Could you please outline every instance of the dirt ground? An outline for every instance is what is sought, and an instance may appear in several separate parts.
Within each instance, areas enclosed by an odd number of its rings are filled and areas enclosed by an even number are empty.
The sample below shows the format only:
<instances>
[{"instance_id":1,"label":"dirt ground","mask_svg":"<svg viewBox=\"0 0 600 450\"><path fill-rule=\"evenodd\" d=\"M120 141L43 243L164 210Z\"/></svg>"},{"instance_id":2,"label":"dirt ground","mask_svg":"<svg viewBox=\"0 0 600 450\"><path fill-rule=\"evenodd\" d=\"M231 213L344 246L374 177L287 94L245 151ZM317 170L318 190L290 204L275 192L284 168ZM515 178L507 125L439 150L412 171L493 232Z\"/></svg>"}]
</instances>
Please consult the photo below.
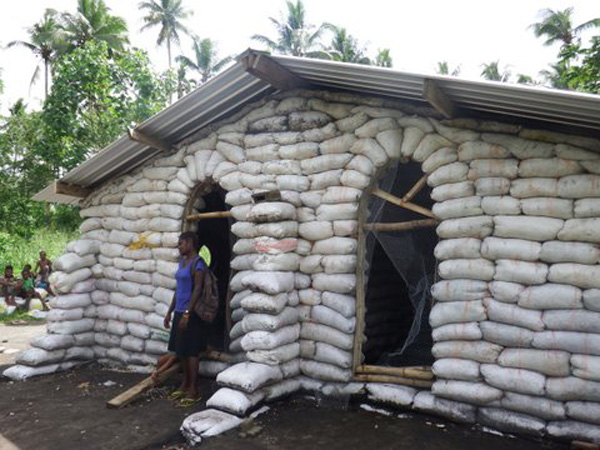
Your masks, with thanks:
<instances>
[{"instance_id":1,"label":"dirt ground","mask_svg":"<svg viewBox=\"0 0 600 450\"><path fill-rule=\"evenodd\" d=\"M176 385L177 379L172 380L168 386L152 391L140 400L121 410L106 409L105 402L142 379L142 375L109 371L94 363L69 372L31 379L23 382L0 381L0 450L60 450L69 449L110 450L162 449L179 450L187 448L178 428L186 416L195 409L180 409L166 396ZM558 444L506 437L485 433L478 429L450 423L440 419L417 414L408 414L396 411L391 417L363 410L357 401L349 405L333 404L300 396L285 401L270 405L270 410L242 428L205 441L201 447L210 450L313 449L317 448L346 449L358 444L368 448L442 450L481 448L488 450L521 449L566 449ZM203 399L207 399L217 388L213 380L202 380ZM195 410L204 409L200 404Z\"/></svg>"}]
</instances>

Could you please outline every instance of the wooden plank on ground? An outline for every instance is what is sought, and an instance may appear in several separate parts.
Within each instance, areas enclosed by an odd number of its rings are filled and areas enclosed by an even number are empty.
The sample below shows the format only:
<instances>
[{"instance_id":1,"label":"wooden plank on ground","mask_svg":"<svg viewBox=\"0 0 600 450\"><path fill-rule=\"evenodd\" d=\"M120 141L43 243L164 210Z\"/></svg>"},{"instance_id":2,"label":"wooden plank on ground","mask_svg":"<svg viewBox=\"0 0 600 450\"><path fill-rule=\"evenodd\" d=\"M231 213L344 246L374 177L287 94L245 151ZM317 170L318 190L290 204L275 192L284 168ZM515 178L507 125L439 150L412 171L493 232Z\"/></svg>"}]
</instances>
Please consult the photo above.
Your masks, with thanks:
<instances>
[{"instance_id":1,"label":"wooden plank on ground","mask_svg":"<svg viewBox=\"0 0 600 450\"><path fill-rule=\"evenodd\" d=\"M371 231L409 231L415 229L433 226L435 226L440 222L435 219L424 219L422 220L416 220L403 222L381 223L370 223L364 224L363 229Z\"/></svg>"},{"instance_id":2,"label":"wooden plank on ground","mask_svg":"<svg viewBox=\"0 0 600 450\"><path fill-rule=\"evenodd\" d=\"M371 382L391 384L395 384L404 385L423 388L431 388L433 382L426 380L420 380L402 377L393 376L389 375L367 374L356 374L354 378L356 380L364 382Z\"/></svg>"},{"instance_id":3,"label":"wooden plank on ground","mask_svg":"<svg viewBox=\"0 0 600 450\"><path fill-rule=\"evenodd\" d=\"M199 213L186 216L186 220L191 221L195 221L209 219L214 219L227 218L231 217L231 212L227 211L215 211L213 212Z\"/></svg>"},{"instance_id":4,"label":"wooden plank on ground","mask_svg":"<svg viewBox=\"0 0 600 450\"><path fill-rule=\"evenodd\" d=\"M151 377L146 378L136 385L107 402L107 407L112 408L122 408L150 389L161 384L169 378L173 374L179 371L180 367L180 363L175 363L175 364L160 374L156 381Z\"/></svg>"},{"instance_id":5,"label":"wooden plank on ground","mask_svg":"<svg viewBox=\"0 0 600 450\"><path fill-rule=\"evenodd\" d=\"M356 372L360 374L365 374L388 375L421 380L433 380L434 378L431 368L422 366L414 367L392 367L368 365L362 365L358 367Z\"/></svg>"}]
</instances>

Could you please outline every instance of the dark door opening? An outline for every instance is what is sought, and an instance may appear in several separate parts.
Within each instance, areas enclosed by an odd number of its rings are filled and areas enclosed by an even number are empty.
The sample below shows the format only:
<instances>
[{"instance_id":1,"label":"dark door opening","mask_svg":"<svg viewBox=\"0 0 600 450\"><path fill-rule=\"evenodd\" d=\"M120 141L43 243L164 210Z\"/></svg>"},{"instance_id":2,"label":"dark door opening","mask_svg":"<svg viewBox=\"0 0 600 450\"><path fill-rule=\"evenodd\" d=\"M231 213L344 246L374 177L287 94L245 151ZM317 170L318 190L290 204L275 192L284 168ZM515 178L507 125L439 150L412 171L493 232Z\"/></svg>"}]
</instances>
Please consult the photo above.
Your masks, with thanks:
<instances>
[{"instance_id":1,"label":"dark door opening","mask_svg":"<svg viewBox=\"0 0 600 450\"><path fill-rule=\"evenodd\" d=\"M433 220L417 212L404 208L373 194L367 199L369 216L364 218L364 223L372 226L364 232L366 271L364 298L364 334L367 340L362 344L363 364L374 366L408 367L431 365L434 361L431 351L433 344L428 319L432 301L430 291L436 272L436 261L434 255L434 248L438 241ZM418 163L401 164L384 174L379 180L376 188L401 200L423 176ZM419 191L409 202L429 210L433 204L430 195L430 188L424 184ZM402 224L415 221L427 222L433 222L429 225L406 229L390 230L379 224Z\"/></svg>"},{"instance_id":2,"label":"dark door opening","mask_svg":"<svg viewBox=\"0 0 600 450\"><path fill-rule=\"evenodd\" d=\"M215 218L197 221L190 227L195 230L200 242L208 249L208 255L201 249L200 253L207 257L210 268L217 278L219 293L219 311L215 320L207 329L209 346L209 350L224 351L229 347L229 311L228 307L229 297L230 262L232 245L230 219L226 218ZM188 208L189 213L205 212L226 211L225 196L225 191L217 186L207 191L198 190L191 200L191 208Z\"/></svg>"}]
</instances>

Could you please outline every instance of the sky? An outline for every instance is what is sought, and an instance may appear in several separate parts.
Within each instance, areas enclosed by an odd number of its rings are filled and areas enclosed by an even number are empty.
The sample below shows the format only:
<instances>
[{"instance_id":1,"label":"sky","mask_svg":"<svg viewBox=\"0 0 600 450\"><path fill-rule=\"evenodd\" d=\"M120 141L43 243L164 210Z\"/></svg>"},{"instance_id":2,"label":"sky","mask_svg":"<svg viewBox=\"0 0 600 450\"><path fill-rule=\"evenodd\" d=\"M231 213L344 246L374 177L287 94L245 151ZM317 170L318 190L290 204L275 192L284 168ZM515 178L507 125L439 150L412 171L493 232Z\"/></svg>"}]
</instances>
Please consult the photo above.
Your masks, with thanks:
<instances>
[{"instance_id":1,"label":"sky","mask_svg":"<svg viewBox=\"0 0 600 450\"><path fill-rule=\"evenodd\" d=\"M501 67L507 66L513 74L524 73L535 77L554 60L559 46L544 47L541 39L536 39L529 26L539 19L539 11L544 8L561 9L574 6L574 25L600 16L600 0L453 0L449 1L419 0L372 0L359 2L352 0L304 0L308 22L314 24L329 22L346 27L350 33L366 45L369 54L374 55L379 48L390 48L395 70L434 74L437 61L447 61L451 68L460 64L462 78L478 79L483 63L499 60ZM30 90L31 77L39 61L25 48L3 48L11 40L28 40L27 28L40 20L46 7L62 11L75 11L77 0L21 0L17 2L0 1L0 75L5 85L4 94L0 96L0 114L19 98L24 98L29 107L38 108L43 94L43 81L42 77ZM201 38L208 37L217 41L220 56L239 54L249 47L262 49L260 44L249 39L254 33L276 37L268 17L279 18L285 7L285 0L223 0L213 1L183 0L183 5L194 12L186 25ZM156 46L157 28L140 33L143 13L138 8L139 0L105 0L111 11L127 20L132 45L145 49L158 70L167 68L167 48ZM191 56L191 41L183 38L180 49L174 49L174 55L183 53Z\"/></svg>"}]
</instances>

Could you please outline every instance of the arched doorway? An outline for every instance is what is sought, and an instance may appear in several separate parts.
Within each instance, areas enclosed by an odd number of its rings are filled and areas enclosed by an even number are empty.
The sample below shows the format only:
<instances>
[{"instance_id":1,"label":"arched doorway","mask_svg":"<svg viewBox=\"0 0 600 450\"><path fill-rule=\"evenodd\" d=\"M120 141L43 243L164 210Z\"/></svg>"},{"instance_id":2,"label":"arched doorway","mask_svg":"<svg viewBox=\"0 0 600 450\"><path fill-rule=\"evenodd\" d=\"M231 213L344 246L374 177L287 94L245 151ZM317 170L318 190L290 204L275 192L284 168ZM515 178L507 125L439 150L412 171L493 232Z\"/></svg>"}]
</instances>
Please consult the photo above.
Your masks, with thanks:
<instances>
[{"instance_id":1,"label":"arched doorway","mask_svg":"<svg viewBox=\"0 0 600 450\"><path fill-rule=\"evenodd\" d=\"M364 192L359 211L359 237L357 277L357 329L355 343L354 367L356 376L360 380L392 382L427 387L432 377L429 367L434 361L431 351L433 345L430 326L428 321L432 300L430 291L436 275L436 264L434 249L438 239L434 229L437 222L431 210L433 203L430 197L430 190L418 163L398 164L379 173L371 187Z\"/></svg>"},{"instance_id":2,"label":"arched doorway","mask_svg":"<svg viewBox=\"0 0 600 450\"><path fill-rule=\"evenodd\" d=\"M186 219L183 227L185 231L194 231L203 247L200 252L217 278L219 291L220 307L217 317L208 331L209 350L225 352L229 345L229 333L231 326L229 306L229 296L230 265L233 241L231 230L231 218L224 200L226 192L217 185L205 183L198 186L193 190L186 208Z\"/></svg>"}]
</instances>

